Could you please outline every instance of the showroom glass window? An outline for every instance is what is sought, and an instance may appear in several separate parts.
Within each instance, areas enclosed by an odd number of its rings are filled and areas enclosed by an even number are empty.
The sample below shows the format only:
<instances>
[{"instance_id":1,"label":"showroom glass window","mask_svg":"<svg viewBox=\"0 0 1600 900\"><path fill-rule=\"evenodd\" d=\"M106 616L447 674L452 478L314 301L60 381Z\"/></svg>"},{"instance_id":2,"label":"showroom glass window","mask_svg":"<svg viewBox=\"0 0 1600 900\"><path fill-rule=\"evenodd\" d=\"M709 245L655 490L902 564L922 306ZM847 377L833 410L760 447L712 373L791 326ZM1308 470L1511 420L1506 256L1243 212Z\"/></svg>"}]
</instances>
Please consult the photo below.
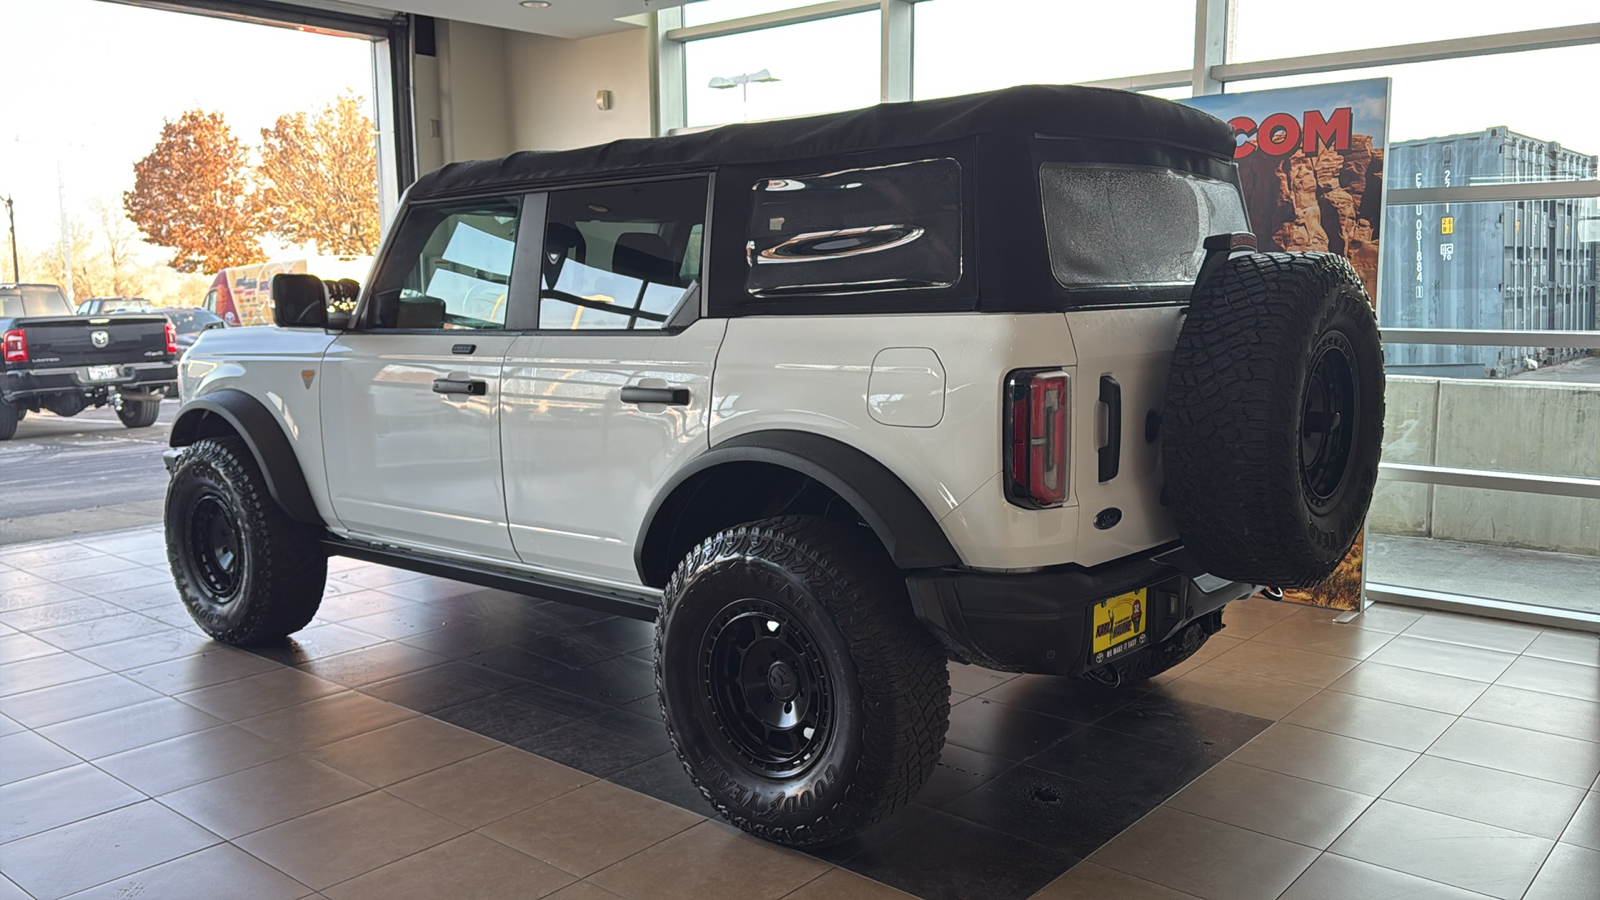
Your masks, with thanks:
<instances>
[{"instance_id":1,"label":"showroom glass window","mask_svg":"<svg viewBox=\"0 0 1600 900\"><path fill-rule=\"evenodd\" d=\"M686 123L692 127L798 116L863 107L876 103L880 98L879 65L881 15L871 11L739 34L693 41L685 47ZM771 79L737 83L740 77L759 74L763 69ZM737 82L727 87L712 88L714 78ZM684 16L693 21L692 3Z\"/></svg>"},{"instance_id":2,"label":"showroom glass window","mask_svg":"<svg viewBox=\"0 0 1600 900\"><path fill-rule=\"evenodd\" d=\"M703 176L550 192L538 317L539 329L656 331L666 327L680 307L695 293L700 280L708 181Z\"/></svg>"},{"instance_id":3,"label":"showroom glass window","mask_svg":"<svg viewBox=\"0 0 1600 900\"><path fill-rule=\"evenodd\" d=\"M374 289L374 324L379 328L488 330L504 329L521 205L519 198L497 198L412 207L401 225Z\"/></svg>"}]
</instances>

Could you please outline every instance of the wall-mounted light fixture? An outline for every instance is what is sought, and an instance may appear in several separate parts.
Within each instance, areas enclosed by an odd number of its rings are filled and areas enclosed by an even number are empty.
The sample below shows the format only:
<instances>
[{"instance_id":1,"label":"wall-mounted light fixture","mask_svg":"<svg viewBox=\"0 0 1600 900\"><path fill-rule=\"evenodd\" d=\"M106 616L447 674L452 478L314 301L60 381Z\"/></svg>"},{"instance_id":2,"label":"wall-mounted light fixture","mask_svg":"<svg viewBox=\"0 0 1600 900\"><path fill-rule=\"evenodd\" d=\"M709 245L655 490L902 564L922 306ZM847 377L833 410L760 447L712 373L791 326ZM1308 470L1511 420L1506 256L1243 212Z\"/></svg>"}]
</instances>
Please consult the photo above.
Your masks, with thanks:
<instances>
[{"instance_id":1,"label":"wall-mounted light fixture","mask_svg":"<svg viewBox=\"0 0 1600 900\"><path fill-rule=\"evenodd\" d=\"M609 111L612 107L613 102L612 91L603 89L598 91L595 96L595 104L597 109L601 111Z\"/></svg>"}]
</instances>

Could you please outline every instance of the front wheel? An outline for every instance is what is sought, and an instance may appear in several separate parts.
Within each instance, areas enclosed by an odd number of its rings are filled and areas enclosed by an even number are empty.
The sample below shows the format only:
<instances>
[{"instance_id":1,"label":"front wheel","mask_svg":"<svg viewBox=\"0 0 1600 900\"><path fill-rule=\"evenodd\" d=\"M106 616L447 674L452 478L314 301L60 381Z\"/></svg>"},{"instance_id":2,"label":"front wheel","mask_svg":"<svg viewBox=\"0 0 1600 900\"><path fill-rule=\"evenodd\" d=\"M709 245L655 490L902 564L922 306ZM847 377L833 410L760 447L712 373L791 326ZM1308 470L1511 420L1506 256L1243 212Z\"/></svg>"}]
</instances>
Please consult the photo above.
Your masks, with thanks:
<instances>
[{"instance_id":1,"label":"front wheel","mask_svg":"<svg viewBox=\"0 0 1600 900\"><path fill-rule=\"evenodd\" d=\"M949 714L948 675L941 646L914 618L900 574L862 526L805 517L767 519L726 530L705 540L680 564L667 587L657 627L656 674L659 698L673 745L698 790L733 824L759 837L795 847L823 847L843 841L906 804L932 773L941 752Z\"/></svg>"},{"instance_id":2,"label":"front wheel","mask_svg":"<svg viewBox=\"0 0 1600 900\"><path fill-rule=\"evenodd\" d=\"M208 438L195 442L181 457L168 488L165 509L165 527L168 556L180 597L197 624L212 638L228 644L249 645L275 642L304 627L316 613L325 586L327 557L320 544L318 530L291 520L272 498L250 450L238 438Z\"/></svg>"}]
</instances>

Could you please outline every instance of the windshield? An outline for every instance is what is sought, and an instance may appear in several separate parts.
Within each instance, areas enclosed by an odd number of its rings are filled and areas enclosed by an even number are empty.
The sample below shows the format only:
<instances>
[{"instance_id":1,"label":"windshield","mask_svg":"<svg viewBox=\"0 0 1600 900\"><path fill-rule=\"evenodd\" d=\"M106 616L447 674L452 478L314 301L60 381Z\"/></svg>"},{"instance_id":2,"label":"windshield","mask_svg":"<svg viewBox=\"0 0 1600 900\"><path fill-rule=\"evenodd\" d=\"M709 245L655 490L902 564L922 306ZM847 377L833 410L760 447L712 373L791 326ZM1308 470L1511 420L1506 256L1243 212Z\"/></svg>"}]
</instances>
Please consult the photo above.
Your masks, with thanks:
<instances>
[{"instance_id":1,"label":"windshield","mask_svg":"<svg viewBox=\"0 0 1600 900\"><path fill-rule=\"evenodd\" d=\"M1201 244L1208 235L1249 231L1240 193L1234 184L1175 169L1143 166L1048 162L1040 166L1040 185L1052 270L1057 281L1065 287L1192 284L1206 255Z\"/></svg>"},{"instance_id":2,"label":"windshield","mask_svg":"<svg viewBox=\"0 0 1600 900\"><path fill-rule=\"evenodd\" d=\"M207 311L196 309L191 309L166 311L165 315L173 322L176 332L180 334L187 334L200 332L210 325L223 322L221 318Z\"/></svg>"},{"instance_id":3,"label":"windshield","mask_svg":"<svg viewBox=\"0 0 1600 900\"><path fill-rule=\"evenodd\" d=\"M23 285L5 291L0 297L0 317L8 318L54 316L69 316L73 313L60 289L52 285Z\"/></svg>"}]
</instances>

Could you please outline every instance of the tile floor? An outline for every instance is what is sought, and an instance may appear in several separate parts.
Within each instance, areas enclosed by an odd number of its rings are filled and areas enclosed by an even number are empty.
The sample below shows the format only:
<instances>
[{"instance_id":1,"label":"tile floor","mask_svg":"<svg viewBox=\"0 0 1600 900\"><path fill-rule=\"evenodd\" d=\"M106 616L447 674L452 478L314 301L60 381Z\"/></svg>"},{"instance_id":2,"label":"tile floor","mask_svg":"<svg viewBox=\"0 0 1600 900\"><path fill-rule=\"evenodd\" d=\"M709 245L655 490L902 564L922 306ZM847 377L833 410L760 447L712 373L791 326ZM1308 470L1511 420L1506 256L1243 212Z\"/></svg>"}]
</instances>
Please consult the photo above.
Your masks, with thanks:
<instances>
[{"instance_id":1,"label":"tile floor","mask_svg":"<svg viewBox=\"0 0 1600 900\"><path fill-rule=\"evenodd\" d=\"M910 807L848 844L809 856L748 839L712 818L671 755L654 707L647 624L337 559L320 616L288 646L251 653L205 641L174 598L157 528L0 548L0 898L556 897L560 900L928 897L1260 900L1371 897L1597 899L1600 882L1600 638L1556 630L1382 606L1343 626L1323 612L1252 599L1229 608L1225 629L1192 660L1142 688L1111 691L1073 680L1008 675L954 665L950 741L934 779Z\"/></svg>"}]
</instances>

